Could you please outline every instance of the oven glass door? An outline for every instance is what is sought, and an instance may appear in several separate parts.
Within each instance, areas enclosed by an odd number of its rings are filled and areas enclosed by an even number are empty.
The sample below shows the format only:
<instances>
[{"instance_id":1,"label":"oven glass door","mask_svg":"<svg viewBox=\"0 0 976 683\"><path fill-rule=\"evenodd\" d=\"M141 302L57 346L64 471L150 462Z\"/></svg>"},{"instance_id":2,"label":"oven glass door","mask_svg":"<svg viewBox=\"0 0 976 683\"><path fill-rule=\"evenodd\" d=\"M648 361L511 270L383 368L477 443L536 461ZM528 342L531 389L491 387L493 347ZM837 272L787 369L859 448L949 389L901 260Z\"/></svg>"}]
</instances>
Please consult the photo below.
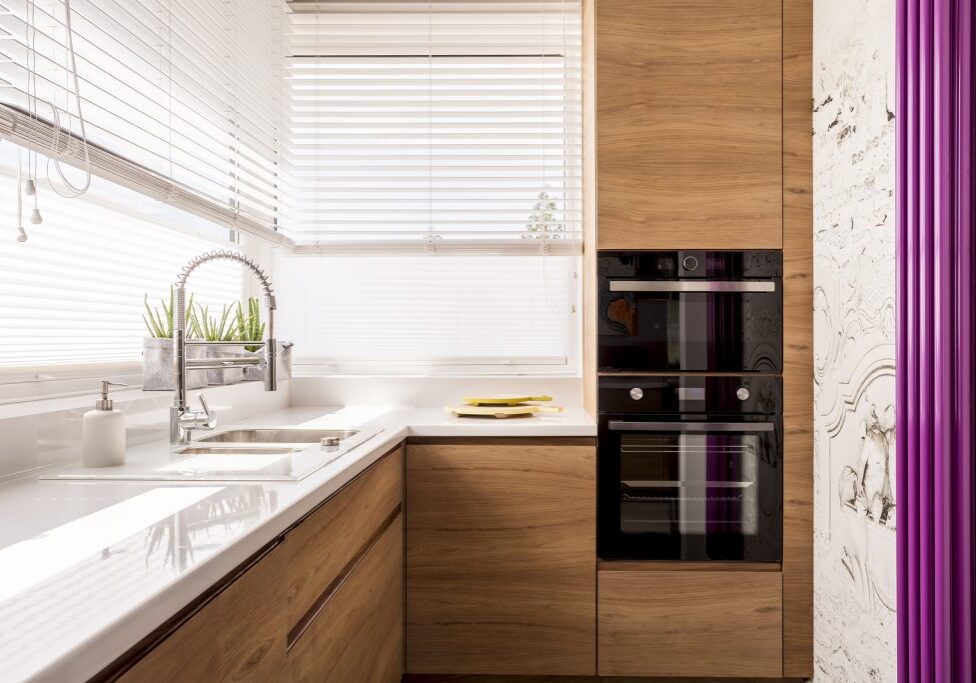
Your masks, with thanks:
<instances>
[{"instance_id":1,"label":"oven glass door","mask_svg":"<svg viewBox=\"0 0 976 683\"><path fill-rule=\"evenodd\" d=\"M601 423L599 555L606 559L719 560L777 561L781 560L782 517L781 448L779 418L768 421L685 421L677 417L637 421L634 416L604 417Z\"/></svg>"},{"instance_id":2,"label":"oven glass door","mask_svg":"<svg viewBox=\"0 0 976 683\"><path fill-rule=\"evenodd\" d=\"M621 280L604 280L600 297L599 348L599 369L609 371L782 372L782 300L781 283L776 279L756 281Z\"/></svg>"}]
</instances>

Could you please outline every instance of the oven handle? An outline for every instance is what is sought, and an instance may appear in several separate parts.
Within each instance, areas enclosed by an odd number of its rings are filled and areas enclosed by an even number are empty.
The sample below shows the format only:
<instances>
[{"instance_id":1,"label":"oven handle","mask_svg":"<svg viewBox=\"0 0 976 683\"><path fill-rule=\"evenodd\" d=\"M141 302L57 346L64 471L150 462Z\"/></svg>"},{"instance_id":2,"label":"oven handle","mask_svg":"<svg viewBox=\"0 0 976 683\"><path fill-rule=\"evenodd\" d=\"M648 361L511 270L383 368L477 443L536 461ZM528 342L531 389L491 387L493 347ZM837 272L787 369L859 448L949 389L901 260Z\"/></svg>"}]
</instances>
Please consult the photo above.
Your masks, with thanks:
<instances>
[{"instance_id":1,"label":"oven handle","mask_svg":"<svg viewBox=\"0 0 976 683\"><path fill-rule=\"evenodd\" d=\"M696 432L714 431L729 432L770 432L775 430L774 424L765 422L670 422L628 421L610 420L607 425L611 431L641 431Z\"/></svg>"},{"instance_id":2,"label":"oven handle","mask_svg":"<svg viewBox=\"0 0 976 683\"><path fill-rule=\"evenodd\" d=\"M771 293L776 291L776 283L772 281L671 281L649 280L610 280L609 285L609 292L667 292L690 293L726 292Z\"/></svg>"}]
</instances>

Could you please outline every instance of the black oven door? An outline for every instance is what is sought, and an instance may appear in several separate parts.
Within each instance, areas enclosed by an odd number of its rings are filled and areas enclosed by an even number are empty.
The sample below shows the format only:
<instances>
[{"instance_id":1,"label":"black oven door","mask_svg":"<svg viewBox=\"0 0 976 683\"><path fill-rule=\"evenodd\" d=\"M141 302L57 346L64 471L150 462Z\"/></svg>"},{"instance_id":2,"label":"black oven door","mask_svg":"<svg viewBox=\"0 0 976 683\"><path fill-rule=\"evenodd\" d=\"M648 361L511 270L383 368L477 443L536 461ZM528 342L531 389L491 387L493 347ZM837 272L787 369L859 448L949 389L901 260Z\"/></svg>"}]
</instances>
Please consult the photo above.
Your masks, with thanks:
<instances>
[{"instance_id":1,"label":"black oven door","mask_svg":"<svg viewBox=\"0 0 976 683\"><path fill-rule=\"evenodd\" d=\"M599 556L604 559L782 561L782 453L781 420L779 416L741 418L669 415L603 414L600 423L598 541Z\"/></svg>"},{"instance_id":2,"label":"black oven door","mask_svg":"<svg viewBox=\"0 0 976 683\"><path fill-rule=\"evenodd\" d=\"M654 372L754 372L777 373L782 372L782 286L780 253L766 252L692 252L674 252L627 254L601 252L599 281L598 362L601 372L649 371ZM700 264L692 272L681 265L690 259Z\"/></svg>"}]
</instances>

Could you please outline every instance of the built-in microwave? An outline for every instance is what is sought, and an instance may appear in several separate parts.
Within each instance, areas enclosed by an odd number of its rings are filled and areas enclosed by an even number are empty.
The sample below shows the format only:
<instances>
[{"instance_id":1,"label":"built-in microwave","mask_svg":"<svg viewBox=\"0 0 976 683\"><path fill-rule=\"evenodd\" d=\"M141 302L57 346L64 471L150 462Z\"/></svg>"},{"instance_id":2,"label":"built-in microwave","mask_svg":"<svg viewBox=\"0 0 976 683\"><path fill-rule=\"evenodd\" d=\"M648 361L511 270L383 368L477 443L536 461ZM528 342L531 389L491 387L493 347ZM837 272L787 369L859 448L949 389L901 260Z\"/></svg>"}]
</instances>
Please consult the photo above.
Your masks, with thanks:
<instances>
[{"instance_id":1,"label":"built-in microwave","mask_svg":"<svg viewBox=\"0 0 976 683\"><path fill-rule=\"evenodd\" d=\"M781 378L774 376L641 376L601 377L599 381L598 550L601 559L767 561L782 560L782 481L783 455Z\"/></svg>"},{"instance_id":2,"label":"built-in microwave","mask_svg":"<svg viewBox=\"0 0 976 683\"><path fill-rule=\"evenodd\" d=\"M598 258L598 363L600 372L684 372L781 373L783 355L782 294L782 251L773 250L744 251L686 251L648 252L600 251Z\"/></svg>"}]
</instances>

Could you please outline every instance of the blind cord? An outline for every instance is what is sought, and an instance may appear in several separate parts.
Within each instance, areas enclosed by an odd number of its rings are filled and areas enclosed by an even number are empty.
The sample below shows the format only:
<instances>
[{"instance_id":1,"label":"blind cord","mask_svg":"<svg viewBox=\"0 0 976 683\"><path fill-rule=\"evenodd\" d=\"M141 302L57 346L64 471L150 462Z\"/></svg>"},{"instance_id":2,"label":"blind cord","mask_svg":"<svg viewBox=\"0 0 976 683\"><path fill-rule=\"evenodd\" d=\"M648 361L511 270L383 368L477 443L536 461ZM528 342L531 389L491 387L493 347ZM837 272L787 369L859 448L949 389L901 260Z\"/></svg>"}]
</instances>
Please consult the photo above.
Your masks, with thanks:
<instances>
[{"instance_id":1,"label":"blind cord","mask_svg":"<svg viewBox=\"0 0 976 683\"><path fill-rule=\"evenodd\" d=\"M75 103L77 110L83 150L85 181L80 185L76 185L69 180L64 172L59 146L63 129L61 113L55 102L43 100L52 110L53 130L46 167L48 183L55 193L65 198L78 198L91 188L92 178L90 152L81 101L76 55L74 47L70 0L63 0L68 68L68 76L73 87ZM39 226L43 221L39 208L39 194L37 186L37 153L29 143L28 152L29 179L23 183L19 148L18 155L17 211L18 228L17 242L27 242L28 236L22 221L22 194L33 196L34 205L29 222ZM37 121L36 50L34 1L30 0L28 8L28 25L27 30L28 106L31 117ZM52 178L51 163L64 188L60 189ZM68 111L68 124L69 130L71 115Z\"/></svg>"},{"instance_id":2,"label":"blind cord","mask_svg":"<svg viewBox=\"0 0 976 683\"><path fill-rule=\"evenodd\" d=\"M52 138L51 153L48 159L48 178L50 183L52 177L50 172L52 161L58 176L66 189L61 191L51 182L52 189L62 197L71 198L81 196L91 188L92 177L89 148L84 117L82 112L76 55L73 43L73 33L70 0L63 0L65 22L67 54L69 62L69 74L73 87L83 148L85 181L79 186L75 185L65 176L57 146L61 136L62 129L60 112L52 102L54 129Z\"/></svg>"}]
</instances>

